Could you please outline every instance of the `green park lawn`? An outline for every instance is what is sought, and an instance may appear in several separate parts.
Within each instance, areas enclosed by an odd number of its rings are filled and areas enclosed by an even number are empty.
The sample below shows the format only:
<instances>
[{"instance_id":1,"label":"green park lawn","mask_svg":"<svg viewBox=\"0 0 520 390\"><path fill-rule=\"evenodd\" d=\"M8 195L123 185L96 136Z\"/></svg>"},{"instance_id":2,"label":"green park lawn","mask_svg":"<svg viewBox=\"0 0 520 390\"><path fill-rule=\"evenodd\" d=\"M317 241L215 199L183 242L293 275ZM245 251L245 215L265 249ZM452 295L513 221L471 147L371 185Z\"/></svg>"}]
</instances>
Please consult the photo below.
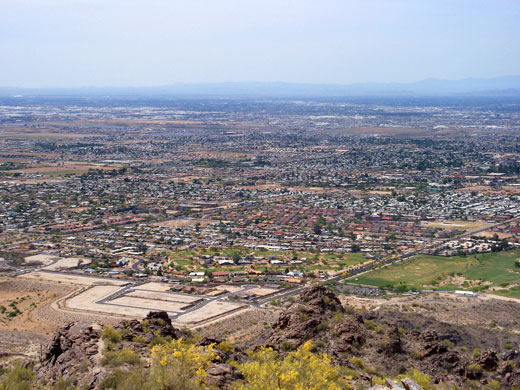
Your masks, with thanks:
<instances>
[{"instance_id":1,"label":"green park lawn","mask_svg":"<svg viewBox=\"0 0 520 390\"><path fill-rule=\"evenodd\" d=\"M349 282L380 287L406 285L418 289L436 287L451 276L459 275L469 281L480 281L490 287L504 287L520 281L520 269L514 267L515 260L520 257L520 250L464 256L447 257L424 255L418 255L399 263L393 264L350 279ZM442 289L453 289L463 287L465 285L443 285Z\"/></svg>"},{"instance_id":2,"label":"green park lawn","mask_svg":"<svg viewBox=\"0 0 520 390\"><path fill-rule=\"evenodd\" d=\"M218 255L230 257L237 252L242 256L246 255L267 257L270 256L276 256L281 259L291 260L295 254L297 259L307 258L304 262L296 265L288 264L272 267L265 267L266 269L275 270L281 269L285 270L286 268L303 270L307 272L318 270L328 270L341 271L351 266L366 262L367 260L362 253L329 254L319 254L317 258L315 253L300 251L296 252L290 251L250 251L245 248L227 248L215 251L211 250L172 251L167 254L174 262L178 266L186 267L194 264L192 259L204 255ZM222 266L214 269L224 271L232 271L243 270L245 267L229 266Z\"/></svg>"}]
</instances>

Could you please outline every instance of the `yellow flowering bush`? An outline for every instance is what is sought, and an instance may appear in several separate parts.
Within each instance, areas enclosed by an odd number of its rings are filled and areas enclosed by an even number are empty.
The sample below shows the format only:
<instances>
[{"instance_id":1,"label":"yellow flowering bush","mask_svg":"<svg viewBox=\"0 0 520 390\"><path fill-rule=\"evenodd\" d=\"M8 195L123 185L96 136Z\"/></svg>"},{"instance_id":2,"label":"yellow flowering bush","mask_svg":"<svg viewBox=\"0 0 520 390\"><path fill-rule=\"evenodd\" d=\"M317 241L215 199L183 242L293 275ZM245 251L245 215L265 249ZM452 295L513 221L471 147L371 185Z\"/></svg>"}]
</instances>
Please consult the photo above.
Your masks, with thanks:
<instances>
[{"instance_id":1,"label":"yellow flowering bush","mask_svg":"<svg viewBox=\"0 0 520 390\"><path fill-rule=\"evenodd\" d=\"M284 359L280 359L278 353L270 348L263 348L256 352L251 353L252 361L236 365L245 377L245 382L235 386L236 390L337 390L351 388L341 376L338 369L332 365L331 359L327 354L312 353L312 341L307 341L303 346L287 355Z\"/></svg>"},{"instance_id":2,"label":"yellow flowering bush","mask_svg":"<svg viewBox=\"0 0 520 390\"><path fill-rule=\"evenodd\" d=\"M206 369L212 361L220 359L214 351L214 345L203 347L188 343L181 339L178 339L166 344L157 345L153 347L151 352L152 360L151 375L154 381L160 389L193 389L198 388L205 383L206 375Z\"/></svg>"}]
</instances>

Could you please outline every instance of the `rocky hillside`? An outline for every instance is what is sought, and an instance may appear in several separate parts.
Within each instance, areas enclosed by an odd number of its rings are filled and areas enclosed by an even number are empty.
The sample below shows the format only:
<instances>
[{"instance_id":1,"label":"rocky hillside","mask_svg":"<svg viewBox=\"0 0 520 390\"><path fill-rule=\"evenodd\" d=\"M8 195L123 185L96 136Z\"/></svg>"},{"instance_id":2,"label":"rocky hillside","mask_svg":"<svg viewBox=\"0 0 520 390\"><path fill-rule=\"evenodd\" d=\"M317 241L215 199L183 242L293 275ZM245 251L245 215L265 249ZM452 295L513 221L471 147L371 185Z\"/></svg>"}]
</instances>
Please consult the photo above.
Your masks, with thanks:
<instances>
[{"instance_id":1,"label":"rocky hillside","mask_svg":"<svg viewBox=\"0 0 520 390\"><path fill-rule=\"evenodd\" d=\"M0 381L0 389L8 389L22 373L34 383L62 389L163 389L174 388L197 389L202 388L291 389L306 382L306 388L409 389L487 388L511 390L520 387L520 353L513 349L468 349L467 345L478 345L477 335L486 336L485 330L459 328L418 318L409 318L392 313L385 315L367 312L359 313L347 306L343 306L333 292L323 286L308 288L284 310L272 327L259 334L255 342L233 345L223 340L205 337L201 338L173 327L165 312L152 312L142 321L125 321L113 328L103 328L96 324L72 323L58 330L44 351L39 362L4 371Z\"/></svg>"},{"instance_id":2,"label":"rocky hillside","mask_svg":"<svg viewBox=\"0 0 520 390\"><path fill-rule=\"evenodd\" d=\"M307 290L286 310L279 317L267 342L270 346L283 352L296 348L308 340L313 340L318 350L331 356L337 364L360 371L359 379L369 381L371 376L398 376L415 369L430 376L434 385L457 385L461 387L476 381L481 385L498 383L505 389L514 389L520 385L520 362L520 352L509 348L504 350L490 349L480 350L476 348L470 351L463 343L470 345L479 345L478 337L487 337L491 332L487 329L467 328L429 321L419 316L415 318L399 313L382 314L378 313L357 313L348 307L344 307L333 293L321 285Z\"/></svg>"}]
</instances>

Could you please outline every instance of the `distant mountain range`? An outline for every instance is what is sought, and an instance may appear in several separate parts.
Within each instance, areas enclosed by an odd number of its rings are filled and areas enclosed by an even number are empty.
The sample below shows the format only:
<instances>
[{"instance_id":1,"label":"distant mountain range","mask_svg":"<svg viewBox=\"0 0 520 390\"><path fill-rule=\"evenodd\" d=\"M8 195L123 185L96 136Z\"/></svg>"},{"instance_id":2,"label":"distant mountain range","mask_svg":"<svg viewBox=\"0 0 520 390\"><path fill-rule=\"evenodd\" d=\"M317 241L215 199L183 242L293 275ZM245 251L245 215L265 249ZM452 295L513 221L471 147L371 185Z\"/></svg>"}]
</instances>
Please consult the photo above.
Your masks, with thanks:
<instances>
[{"instance_id":1,"label":"distant mountain range","mask_svg":"<svg viewBox=\"0 0 520 390\"><path fill-rule=\"evenodd\" d=\"M153 87L95 87L73 88L49 88L45 89L29 88L0 88L0 96L128 96L159 97L175 96L240 97L317 97L368 96L440 96L444 95L497 96L520 96L520 75L513 75L491 78L471 78L459 80L443 80L431 78L411 83L360 83L347 85L331 84L316 84L273 82L237 82L215 83L179 83L165 86Z\"/></svg>"}]
</instances>

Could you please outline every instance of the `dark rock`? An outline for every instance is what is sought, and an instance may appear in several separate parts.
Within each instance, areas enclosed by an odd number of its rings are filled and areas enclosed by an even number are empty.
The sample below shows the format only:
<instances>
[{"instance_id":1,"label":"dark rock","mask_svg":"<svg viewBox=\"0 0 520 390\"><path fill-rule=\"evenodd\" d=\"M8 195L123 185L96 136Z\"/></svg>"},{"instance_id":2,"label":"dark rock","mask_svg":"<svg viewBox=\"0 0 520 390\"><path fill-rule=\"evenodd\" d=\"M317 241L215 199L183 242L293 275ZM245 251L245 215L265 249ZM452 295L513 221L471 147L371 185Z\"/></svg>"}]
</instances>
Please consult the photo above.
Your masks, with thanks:
<instances>
[{"instance_id":1,"label":"dark rock","mask_svg":"<svg viewBox=\"0 0 520 390\"><path fill-rule=\"evenodd\" d=\"M439 340L439 338L438 334L434 331L429 330L424 332L421 335L422 340L427 343L432 343Z\"/></svg>"},{"instance_id":2,"label":"dark rock","mask_svg":"<svg viewBox=\"0 0 520 390\"><path fill-rule=\"evenodd\" d=\"M208 346L212 344L217 345L223 342L222 341L222 340L218 338L208 337L204 337L197 341L196 345L201 346Z\"/></svg>"},{"instance_id":3,"label":"dark rock","mask_svg":"<svg viewBox=\"0 0 520 390\"><path fill-rule=\"evenodd\" d=\"M405 390L398 382L391 380L387 378L385 381L386 386L390 389L393 390Z\"/></svg>"},{"instance_id":4,"label":"dark rock","mask_svg":"<svg viewBox=\"0 0 520 390\"><path fill-rule=\"evenodd\" d=\"M90 365L94 365L93 356L98 353L98 349L97 342L101 335L101 330L99 327L95 328L91 324L79 323L71 323L56 331L51 342L44 352L41 364L36 367L36 371L39 376L55 380L58 376L71 374L78 365L85 361L89 362Z\"/></svg>"},{"instance_id":5,"label":"dark rock","mask_svg":"<svg viewBox=\"0 0 520 390\"><path fill-rule=\"evenodd\" d=\"M496 351L492 350L485 350L481 355L481 356L476 359L475 362L481 366L481 368L487 371L491 371L496 369L498 365L498 358L496 354Z\"/></svg>"},{"instance_id":6,"label":"dark rock","mask_svg":"<svg viewBox=\"0 0 520 390\"><path fill-rule=\"evenodd\" d=\"M389 327L389 329L385 332L385 336L383 340L383 352L391 355L400 353L402 350L401 340L399 331L396 325Z\"/></svg>"},{"instance_id":7,"label":"dark rock","mask_svg":"<svg viewBox=\"0 0 520 390\"><path fill-rule=\"evenodd\" d=\"M499 366L497 370L497 374L498 374L502 377L504 377L506 374L514 372L513 371L513 367L507 362L502 362Z\"/></svg>"},{"instance_id":8,"label":"dark rock","mask_svg":"<svg viewBox=\"0 0 520 390\"><path fill-rule=\"evenodd\" d=\"M402 383L405 389L408 390L423 390L415 381L409 378L406 378L402 380Z\"/></svg>"},{"instance_id":9,"label":"dark rock","mask_svg":"<svg viewBox=\"0 0 520 390\"><path fill-rule=\"evenodd\" d=\"M503 377L501 382L503 386L509 389L513 389L520 388L520 369L516 369L511 372L506 373Z\"/></svg>"},{"instance_id":10,"label":"dark rock","mask_svg":"<svg viewBox=\"0 0 520 390\"><path fill-rule=\"evenodd\" d=\"M220 363L217 364L213 363L208 368L206 371L207 373L206 382L211 386L218 386L218 388L226 388L232 385L235 381L239 379L243 379L242 374L234 367L228 364Z\"/></svg>"},{"instance_id":11,"label":"dark rock","mask_svg":"<svg viewBox=\"0 0 520 390\"><path fill-rule=\"evenodd\" d=\"M427 357L435 355L440 355L448 351L448 347L444 344L440 342L432 342L424 345L425 353L424 351L423 357Z\"/></svg>"},{"instance_id":12,"label":"dark rock","mask_svg":"<svg viewBox=\"0 0 520 390\"><path fill-rule=\"evenodd\" d=\"M520 352L517 350L511 350L507 352L505 352L504 351L502 360L507 361L514 360L520 356Z\"/></svg>"}]
</instances>

